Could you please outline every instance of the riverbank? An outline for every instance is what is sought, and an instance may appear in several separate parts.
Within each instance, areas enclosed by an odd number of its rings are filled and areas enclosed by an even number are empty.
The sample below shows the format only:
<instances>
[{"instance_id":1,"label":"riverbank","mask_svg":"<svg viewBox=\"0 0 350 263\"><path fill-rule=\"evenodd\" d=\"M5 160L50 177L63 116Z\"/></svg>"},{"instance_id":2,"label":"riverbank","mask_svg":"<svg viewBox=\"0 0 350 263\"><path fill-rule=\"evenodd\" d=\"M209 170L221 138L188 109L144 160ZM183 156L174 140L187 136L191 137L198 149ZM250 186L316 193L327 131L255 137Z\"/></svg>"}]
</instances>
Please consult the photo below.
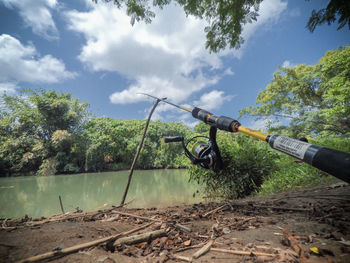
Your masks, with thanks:
<instances>
[{"instance_id":1,"label":"riverbank","mask_svg":"<svg viewBox=\"0 0 350 263\"><path fill-rule=\"evenodd\" d=\"M1 220L0 262L14 262L49 252L48 257L55 262L183 262L192 260L198 262L349 262L350 218L350 186L343 184L334 185L295 190L287 193L261 197L257 197L226 203L211 203L155 209L132 209L115 207L111 209L94 212L59 215L48 218L31 219L27 217L11 220ZM121 240L120 236L133 237L131 241L127 239ZM150 235L145 237L133 236L141 233ZM201 250L207 248L208 252L200 256ZM134 232L129 230L140 229Z\"/></svg>"}]
</instances>

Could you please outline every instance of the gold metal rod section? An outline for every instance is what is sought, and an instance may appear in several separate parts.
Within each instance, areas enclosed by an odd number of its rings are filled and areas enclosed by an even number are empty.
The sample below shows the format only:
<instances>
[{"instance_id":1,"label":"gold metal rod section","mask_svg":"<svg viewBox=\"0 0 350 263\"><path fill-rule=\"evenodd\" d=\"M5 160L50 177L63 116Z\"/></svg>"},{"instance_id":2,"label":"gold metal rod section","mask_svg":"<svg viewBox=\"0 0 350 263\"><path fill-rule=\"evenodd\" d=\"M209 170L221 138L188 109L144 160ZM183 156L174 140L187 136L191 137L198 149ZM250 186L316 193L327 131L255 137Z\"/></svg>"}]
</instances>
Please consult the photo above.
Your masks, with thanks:
<instances>
[{"instance_id":1,"label":"gold metal rod section","mask_svg":"<svg viewBox=\"0 0 350 263\"><path fill-rule=\"evenodd\" d=\"M260 140L265 141L266 141L266 139L268 135L245 127L241 125L238 127L238 131L243 133Z\"/></svg>"}]
</instances>

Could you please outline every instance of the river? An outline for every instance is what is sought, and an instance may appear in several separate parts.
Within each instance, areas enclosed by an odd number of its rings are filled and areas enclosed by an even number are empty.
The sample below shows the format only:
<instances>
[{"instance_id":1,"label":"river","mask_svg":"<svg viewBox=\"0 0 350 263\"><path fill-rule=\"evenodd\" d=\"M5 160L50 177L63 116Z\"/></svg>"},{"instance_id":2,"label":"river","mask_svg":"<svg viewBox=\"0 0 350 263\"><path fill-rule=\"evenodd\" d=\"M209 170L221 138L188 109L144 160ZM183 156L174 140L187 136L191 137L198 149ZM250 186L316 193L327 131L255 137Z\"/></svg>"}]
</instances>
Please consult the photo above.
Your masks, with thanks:
<instances>
[{"instance_id":1,"label":"river","mask_svg":"<svg viewBox=\"0 0 350 263\"><path fill-rule=\"evenodd\" d=\"M83 210L84 212L107 208L113 205L119 205L127 182L129 171L121 171L117 172L109 172L67 175L39 177L39 176L14 177L0 178L0 218L17 218L22 217L27 214L30 217L50 216L61 213L59 201L59 196L61 196L63 205L65 212L74 212L78 208ZM178 169L180 170L140 170L134 171L126 202L133 200L127 207L141 208L162 207L189 204L202 201L198 193L194 198L193 195L197 190L200 190L200 186L194 182L188 182L189 178L186 170Z\"/></svg>"}]
</instances>

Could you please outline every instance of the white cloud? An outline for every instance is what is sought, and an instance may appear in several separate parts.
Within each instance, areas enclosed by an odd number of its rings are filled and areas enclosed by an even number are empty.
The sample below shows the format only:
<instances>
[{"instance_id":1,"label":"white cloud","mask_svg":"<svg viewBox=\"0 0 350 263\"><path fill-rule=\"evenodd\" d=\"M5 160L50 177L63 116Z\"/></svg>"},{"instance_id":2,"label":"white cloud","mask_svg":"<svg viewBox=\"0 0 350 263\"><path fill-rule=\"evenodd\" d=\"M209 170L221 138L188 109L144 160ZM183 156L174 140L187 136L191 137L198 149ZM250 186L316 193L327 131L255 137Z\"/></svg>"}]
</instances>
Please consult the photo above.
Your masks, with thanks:
<instances>
[{"instance_id":1,"label":"white cloud","mask_svg":"<svg viewBox=\"0 0 350 263\"><path fill-rule=\"evenodd\" d=\"M206 93L201 96L199 101L195 101L194 104L200 108L202 108L209 111L212 110L219 108L223 103L227 101L231 101L234 96L230 95L224 96L224 92L223 91L213 90L212 92Z\"/></svg>"},{"instance_id":2,"label":"white cloud","mask_svg":"<svg viewBox=\"0 0 350 263\"><path fill-rule=\"evenodd\" d=\"M6 7L13 9L18 9L20 15L24 21L27 26L31 27L34 33L39 35L45 38L50 40L58 38L58 32L56 26L54 22L51 14L51 10L57 7L57 0L2 0Z\"/></svg>"},{"instance_id":3,"label":"white cloud","mask_svg":"<svg viewBox=\"0 0 350 263\"><path fill-rule=\"evenodd\" d=\"M55 58L50 55L40 56L33 45L23 46L18 39L6 34L2 34L0 37L0 82L20 82L43 83L54 83L64 79L73 78L76 74L67 71L63 62Z\"/></svg>"},{"instance_id":4,"label":"white cloud","mask_svg":"<svg viewBox=\"0 0 350 263\"><path fill-rule=\"evenodd\" d=\"M287 60L282 63L282 67L288 68L292 68L297 66L297 64L291 62Z\"/></svg>"},{"instance_id":5,"label":"white cloud","mask_svg":"<svg viewBox=\"0 0 350 263\"><path fill-rule=\"evenodd\" d=\"M0 96L5 93L8 95L12 95L16 93L16 89L18 89L18 88L17 84L8 82L1 83L0 81Z\"/></svg>"},{"instance_id":6,"label":"white cloud","mask_svg":"<svg viewBox=\"0 0 350 263\"><path fill-rule=\"evenodd\" d=\"M118 88L110 97L111 102L120 104L133 103L145 100L145 96L135 94L141 92L148 93L158 97L166 97L175 103L183 103L194 93L210 87L218 83L223 76L234 74L230 68L224 68L222 57L232 55L241 57L243 51L225 50L218 54L212 53L205 49L205 36L204 29L207 22L190 16L186 16L182 8L175 5L168 6L156 13L156 17L151 24L137 23L131 26L129 17L125 14L125 10L119 10L112 3L106 4L101 1L98 5L92 5L89 0L89 11L85 12L74 11L66 12L69 29L83 34L86 40L78 59L92 71L106 71L115 72L129 79L130 85L124 88ZM243 34L247 42L255 31L263 25L276 22L287 4L279 0L265 0L262 5L257 23L246 25ZM223 101L227 101L228 97L217 91L212 91L211 95L215 95ZM202 105L214 107L208 101ZM206 94L198 101L205 102ZM163 109L157 109L158 115Z\"/></svg>"}]
</instances>

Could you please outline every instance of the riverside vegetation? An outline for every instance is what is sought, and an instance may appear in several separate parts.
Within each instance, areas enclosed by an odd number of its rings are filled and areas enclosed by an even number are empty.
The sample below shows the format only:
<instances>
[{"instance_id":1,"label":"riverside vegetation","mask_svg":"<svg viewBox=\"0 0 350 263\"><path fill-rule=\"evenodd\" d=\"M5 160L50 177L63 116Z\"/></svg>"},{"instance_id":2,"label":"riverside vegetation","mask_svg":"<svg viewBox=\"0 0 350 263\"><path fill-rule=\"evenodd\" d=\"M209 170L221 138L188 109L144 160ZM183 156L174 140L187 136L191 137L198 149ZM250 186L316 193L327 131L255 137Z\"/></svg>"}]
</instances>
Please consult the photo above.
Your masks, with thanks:
<instances>
[{"instance_id":1,"label":"riverside vegetation","mask_svg":"<svg viewBox=\"0 0 350 263\"><path fill-rule=\"evenodd\" d=\"M102 117L93 117L88 111L88 104L80 101L69 94L64 94L51 90L24 90L17 96L3 95L0 116L0 174L4 176L27 175L47 175L127 169L131 164L140 140L145 121L131 120L118 120ZM180 123L155 121L150 123L146 139L136 167L140 169L190 167L191 179L205 184L207 195L225 198L240 198L259 190L265 193L282 191L295 185L314 184L332 179L322 172L305 164L295 163L293 158L273 151L269 146L246 136L219 131L217 139L226 168L218 173L196 167L192 167L184 155L180 144L167 144L161 139L166 136L182 136L189 138L195 135L208 135L208 127L203 123L198 124L193 130ZM290 120L289 125L279 126L273 125L269 127L271 133L281 133L295 138L306 137L313 143L344 151L350 153L350 59L350 47L345 47L334 51L330 51L314 66L300 65L293 68L278 68L270 84L259 94L257 100L258 106L242 109L241 115L248 114L266 118L271 122L287 116Z\"/></svg>"}]
</instances>

